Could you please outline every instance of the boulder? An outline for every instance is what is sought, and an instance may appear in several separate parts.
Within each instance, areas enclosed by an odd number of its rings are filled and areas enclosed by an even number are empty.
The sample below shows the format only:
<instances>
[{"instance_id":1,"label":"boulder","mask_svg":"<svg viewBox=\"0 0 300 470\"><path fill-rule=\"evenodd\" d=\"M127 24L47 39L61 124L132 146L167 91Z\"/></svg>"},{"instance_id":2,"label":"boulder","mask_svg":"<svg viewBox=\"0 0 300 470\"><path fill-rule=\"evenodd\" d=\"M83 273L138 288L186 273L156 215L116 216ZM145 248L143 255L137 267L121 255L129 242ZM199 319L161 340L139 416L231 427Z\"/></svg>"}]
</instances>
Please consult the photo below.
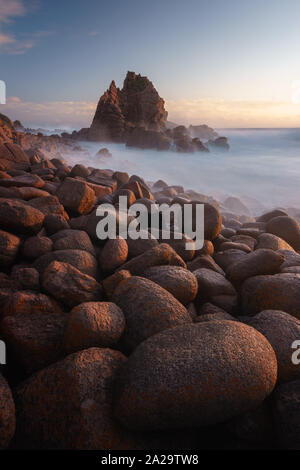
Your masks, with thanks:
<instances>
[{"instance_id":1,"label":"boulder","mask_svg":"<svg viewBox=\"0 0 300 470\"><path fill-rule=\"evenodd\" d=\"M27 291L17 291L11 293L7 298L3 306L2 311L2 317L13 315L12 316L20 314L24 316L29 315L31 316L35 314L49 314L49 315L53 314L62 313L62 311L54 299L51 298L44 294Z\"/></svg>"},{"instance_id":2,"label":"boulder","mask_svg":"<svg viewBox=\"0 0 300 470\"><path fill-rule=\"evenodd\" d=\"M275 251L266 249L258 249L240 260L230 265L227 271L227 278L235 285L239 285L243 283L246 279L259 275L268 274L275 274L280 272L280 268L285 259L284 255Z\"/></svg>"},{"instance_id":3,"label":"boulder","mask_svg":"<svg viewBox=\"0 0 300 470\"><path fill-rule=\"evenodd\" d=\"M277 377L277 364L274 351L264 336L252 328L241 323L228 321L214 321L176 327L159 333L144 341L131 355L120 371L116 383L116 392L114 413L121 423L129 429L142 430L155 430L199 427L221 423L256 407L273 391Z\"/></svg>"},{"instance_id":4,"label":"boulder","mask_svg":"<svg viewBox=\"0 0 300 470\"><path fill-rule=\"evenodd\" d=\"M47 237L33 236L26 239L24 243L22 248L22 252L24 257L33 260L42 256L52 251L53 243L51 239Z\"/></svg>"},{"instance_id":5,"label":"boulder","mask_svg":"<svg viewBox=\"0 0 300 470\"><path fill-rule=\"evenodd\" d=\"M187 264L188 269L192 272L202 268L211 269L216 272L220 274L225 275L224 271L222 269L214 260L211 256L207 255L200 255L202 256L197 256L195 259L188 263Z\"/></svg>"},{"instance_id":6,"label":"boulder","mask_svg":"<svg viewBox=\"0 0 300 470\"><path fill-rule=\"evenodd\" d=\"M124 340L126 345L129 349L133 349L144 340L160 331L185 323L191 322L191 319L186 309L174 296L157 284L147 279L141 277L133 276L122 281L116 288L112 297L112 301L118 305L122 310L126 319L126 327L124 335Z\"/></svg>"},{"instance_id":7,"label":"boulder","mask_svg":"<svg viewBox=\"0 0 300 470\"><path fill-rule=\"evenodd\" d=\"M253 315L264 310L280 310L290 314L300 319L300 274L280 273L281 274L256 276L248 279L244 282L241 293L242 301L242 310L245 315Z\"/></svg>"},{"instance_id":8,"label":"boulder","mask_svg":"<svg viewBox=\"0 0 300 470\"><path fill-rule=\"evenodd\" d=\"M128 247L128 258L133 258L142 254L150 249L155 247L158 246L158 242L156 238L151 235L152 234L148 232L146 233L145 234L145 238L139 238L135 240L129 237L126 239Z\"/></svg>"},{"instance_id":9,"label":"boulder","mask_svg":"<svg viewBox=\"0 0 300 470\"><path fill-rule=\"evenodd\" d=\"M237 294L235 289L231 283L222 275L210 269L202 268L193 272L197 279L198 283L198 287L197 304L200 305L204 303L209 302L220 307L226 311L229 312L233 311L237 303Z\"/></svg>"},{"instance_id":10,"label":"boulder","mask_svg":"<svg viewBox=\"0 0 300 470\"><path fill-rule=\"evenodd\" d=\"M196 277L191 272L184 268L177 266L155 266L145 270L142 276L158 284L169 292L184 305L186 305L194 300L197 294L198 289L198 285Z\"/></svg>"},{"instance_id":11,"label":"boulder","mask_svg":"<svg viewBox=\"0 0 300 470\"><path fill-rule=\"evenodd\" d=\"M47 312L41 311L33 311L29 314L19 313L7 316L3 319L0 326L3 337L7 345L8 351L11 357L14 361L14 366L19 373L21 371L27 375L43 368L52 363L56 362L62 356L62 349L63 335L66 322L67 316L59 311L53 312Z\"/></svg>"},{"instance_id":12,"label":"boulder","mask_svg":"<svg viewBox=\"0 0 300 470\"><path fill-rule=\"evenodd\" d=\"M148 250L142 254L130 260L123 264L119 270L127 270L133 275L138 275L142 274L145 270L153 266L170 265L186 267L186 264L168 244L161 244Z\"/></svg>"},{"instance_id":13,"label":"boulder","mask_svg":"<svg viewBox=\"0 0 300 470\"><path fill-rule=\"evenodd\" d=\"M286 241L281 238L269 233L262 233L258 238L258 243L256 247L256 249L270 249L275 251L280 250L289 250L294 251L294 250Z\"/></svg>"},{"instance_id":14,"label":"boulder","mask_svg":"<svg viewBox=\"0 0 300 470\"><path fill-rule=\"evenodd\" d=\"M21 175L6 179L0 179L0 185L6 187L17 187L15 188L24 187L30 187L42 189L45 185L45 181L38 176L30 173L26 173Z\"/></svg>"},{"instance_id":15,"label":"boulder","mask_svg":"<svg viewBox=\"0 0 300 470\"><path fill-rule=\"evenodd\" d=\"M214 259L217 264L218 265L226 272L229 267L229 266L238 261L245 258L247 255L244 251L233 249L229 250L227 250L223 252L220 252L214 253Z\"/></svg>"},{"instance_id":16,"label":"boulder","mask_svg":"<svg viewBox=\"0 0 300 470\"><path fill-rule=\"evenodd\" d=\"M31 377L17 388L15 393L18 427L18 441L30 448L37 449L102 450L131 450L137 447L129 432L123 429L114 419L112 413L113 385L120 366L127 360L120 352L107 349L91 348L70 355L61 361L49 366Z\"/></svg>"},{"instance_id":17,"label":"boulder","mask_svg":"<svg viewBox=\"0 0 300 470\"><path fill-rule=\"evenodd\" d=\"M51 196L40 197L31 199L27 204L34 208L35 208L42 212L45 216L50 215L62 215L67 221L69 218L68 214L65 211L63 205L61 204L56 196L50 195Z\"/></svg>"},{"instance_id":18,"label":"boulder","mask_svg":"<svg viewBox=\"0 0 300 470\"><path fill-rule=\"evenodd\" d=\"M94 256L96 255L94 246L93 245L88 234L84 231L80 230L65 229L67 230L63 230L56 232L51 238L54 243L54 250L70 250L76 249L86 251Z\"/></svg>"},{"instance_id":19,"label":"boulder","mask_svg":"<svg viewBox=\"0 0 300 470\"><path fill-rule=\"evenodd\" d=\"M57 261L71 264L73 266L83 273L96 278L97 272L97 262L95 257L88 252L83 250L72 249L70 250L57 250L42 256L34 261L34 267L42 274L48 265L54 261Z\"/></svg>"},{"instance_id":20,"label":"boulder","mask_svg":"<svg viewBox=\"0 0 300 470\"><path fill-rule=\"evenodd\" d=\"M128 254L128 246L126 240L121 237L117 237L116 239L111 239L106 242L99 256L99 264L103 271L110 272L114 271L126 262Z\"/></svg>"},{"instance_id":21,"label":"boulder","mask_svg":"<svg viewBox=\"0 0 300 470\"><path fill-rule=\"evenodd\" d=\"M257 218L257 222L262 222L266 223L273 219L274 218L284 216L288 216L288 214L284 211L280 209L276 209L269 212L263 214L259 217Z\"/></svg>"},{"instance_id":22,"label":"boulder","mask_svg":"<svg viewBox=\"0 0 300 470\"><path fill-rule=\"evenodd\" d=\"M103 284L104 292L109 300L112 296L114 291L119 283L124 280L130 277L131 277L131 275L129 271L124 270L120 270L111 275L107 277L102 281L102 286Z\"/></svg>"},{"instance_id":23,"label":"boulder","mask_svg":"<svg viewBox=\"0 0 300 470\"><path fill-rule=\"evenodd\" d=\"M67 209L80 215L89 214L92 210L94 206L95 200L95 194L93 190L84 182L76 179L67 177L59 187L56 194L62 205Z\"/></svg>"},{"instance_id":24,"label":"boulder","mask_svg":"<svg viewBox=\"0 0 300 470\"><path fill-rule=\"evenodd\" d=\"M8 447L10 442L14 435L15 431L16 420L15 415L15 406L11 390L7 382L4 378L0 372L0 450Z\"/></svg>"},{"instance_id":25,"label":"boulder","mask_svg":"<svg viewBox=\"0 0 300 470\"><path fill-rule=\"evenodd\" d=\"M297 220L291 217L285 216L276 217L271 219L267 224L266 228L267 232L275 235L281 238L294 248L294 250L299 251L300 249L300 226Z\"/></svg>"},{"instance_id":26,"label":"boulder","mask_svg":"<svg viewBox=\"0 0 300 470\"><path fill-rule=\"evenodd\" d=\"M7 232L0 230L0 263L1 267L7 267L11 266L14 262L18 253L20 245L20 238Z\"/></svg>"},{"instance_id":27,"label":"boulder","mask_svg":"<svg viewBox=\"0 0 300 470\"><path fill-rule=\"evenodd\" d=\"M39 284L39 275L38 271L34 268L20 265L14 265L12 271L11 276L12 280L13 280L17 283L20 290L39 290L40 285Z\"/></svg>"},{"instance_id":28,"label":"boulder","mask_svg":"<svg viewBox=\"0 0 300 470\"><path fill-rule=\"evenodd\" d=\"M64 347L67 353L74 352L92 347L111 347L115 345L123 334L125 327L125 318L120 308L115 304L111 302L87 302L79 305L70 312L69 317L64 336Z\"/></svg>"},{"instance_id":29,"label":"boulder","mask_svg":"<svg viewBox=\"0 0 300 470\"><path fill-rule=\"evenodd\" d=\"M83 273L70 264L64 262L54 261L48 265L43 274L42 279L42 284L44 291L52 295L56 299L69 307L73 307L81 303L91 301L100 300L102 296L102 287L96 282L94 278Z\"/></svg>"},{"instance_id":30,"label":"boulder","mask_svg":"<svg viewBox=\"0 0 300 470\"><path fill-rule=\"evenodd\" d=\"M249 320L247 323L253 327L266 337L274 350L276 355L278 366L278 381L282 383L300 379L300 370L299 366L292 363L292 352L293 354L292 344L300 338L300 321L294 317L284 312L276 310L266 310L259 313Z\"/></svg>"},{"instance_id":31,"label":"boulder","mask_svg":"<svg viewBox=\"0 0 300 470\"><path fill-rule=\"evenodd\" d=\"M68 222L63 215L55 214L50 214L46 216L44 220L44 227L46 230L48 235L50 236L59 231L69 229L69 224Z\"/></svg>"},{"instance_id":32,"label":"boulder","mask_svg":"<svg viewBox=\"0 0 300 470\"><path fill-rule=\"evenodd\" d=\"M30 206L26 203L21 201L12 199L0 198L0 229L11 232L19 234L34 234L40 231L44 220L44 214L38 210Z\"/></svg>"}]
</instances>

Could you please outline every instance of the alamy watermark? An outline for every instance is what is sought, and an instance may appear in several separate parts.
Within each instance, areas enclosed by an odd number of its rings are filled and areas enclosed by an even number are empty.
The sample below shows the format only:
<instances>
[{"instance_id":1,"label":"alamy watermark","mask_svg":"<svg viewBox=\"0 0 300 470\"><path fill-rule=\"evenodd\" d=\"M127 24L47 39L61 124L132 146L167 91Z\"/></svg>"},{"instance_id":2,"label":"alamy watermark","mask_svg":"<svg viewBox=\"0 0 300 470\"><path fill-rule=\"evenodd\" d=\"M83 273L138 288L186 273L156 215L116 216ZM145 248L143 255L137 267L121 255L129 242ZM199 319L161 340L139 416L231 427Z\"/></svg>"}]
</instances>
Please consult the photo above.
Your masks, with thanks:
<instances>
[{"instance_id":1,"label":"alamy watermark","mask_svg":"<svg viewBox=\"0 0 300 470\"><path fill-rule=\"evenodd\" d=\"M6 104L6 85L4 81L0 80L0 104Z\"/></svg>"},{"instance_id":2,"label":"alamy watermark","mask_svg":"<svg viewBox=\"0 0 300 470\"><path fill-rule=\"evenodd\" d=\"M168 240L172 239L177 240L187 237L190 241L186 240L185 247L186 250L198 250L202 248L204 243L204 204L197 203L177 204L170 205L166 204L159 205L154 203L149 206L137 202L128 207L126 196L119 196L118 211L115 206L109 203L99 205L96 211L96 215L101 218L96 227L96 235L100 240L115 239L119 236L125 239L129 238L134 240L141 239L148 239L150 233L152 237L161 240Z\"/></svg>"},{"instance_id":3,"label":"alamy watermark","mask_svg":"<svg viewBox=\"0 0 300 470\"><path fill-rule=\"evenodd\" d=\"M5 341L0 340L0 365L5 365L6 363L6 346L4 342Z\"/></svg>"}]
</instances>

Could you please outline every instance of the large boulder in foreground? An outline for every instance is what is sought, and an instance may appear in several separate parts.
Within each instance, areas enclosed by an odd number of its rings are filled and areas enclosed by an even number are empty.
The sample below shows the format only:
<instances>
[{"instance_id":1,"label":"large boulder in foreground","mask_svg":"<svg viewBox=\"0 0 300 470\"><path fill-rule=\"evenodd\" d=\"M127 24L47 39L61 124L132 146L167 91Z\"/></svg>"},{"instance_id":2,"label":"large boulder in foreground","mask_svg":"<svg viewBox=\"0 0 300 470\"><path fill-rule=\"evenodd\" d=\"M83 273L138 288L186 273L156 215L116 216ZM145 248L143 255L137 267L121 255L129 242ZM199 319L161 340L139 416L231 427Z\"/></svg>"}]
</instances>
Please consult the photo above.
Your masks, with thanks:
<instances>
[{"instance_id":1,"label":"large boulder in foreground","mask_svg":"<svg viewBox=\"0 0 300 470\"><path fill-rule=\"evenodd\" d=\"M120 283L116 288L112 297L112 301L118 305L122 310L126 319L126 327L124 335L124 340L127 347L133 349L140 343L149 337L165 329L174 327L181 324L191 322L192 320L185 307L174 297L169 292L150 280L140 277L132 276Z\"/></svg>"},{"instance_id":2,"label":"large boulder in foreground","mask_svg":"<svg viewBox=\"0 0 300 470\"><path fill-rule=\"evenodd\" d=\"M18 444L28 448L88 450L131 450L135 448L127 430L123 430L119 424L113 419L112 412L113 385L118 368L127 360L120 352L107 349L91 348L68 356L64 359L40 371L18 387L15 393L18 426L17 439Z\"/></svg>"},{"instance_id":3,"label":"large boulder in foreground","mask_svg":"<svg viewBox=\"0 0 300 470\"><path fill-rule=\"evenodd\" d=\"M242 310L245 315L253 315L264 310L280 310L289 313L299 319L300 319L300 274L284 273L273 275L267 275L257 276L247 279L242 286Z\"/></svg>"},{"instance_id":4,"label":"large boulder in foreground","mask_svg":"<svg viewBox=\"0 0 300 470\"><path fill-rule=\"evenodd\" d=\"M15 429L15 407L14 402L10 388L3 376L2 376L0 372L0 450L7 448L11 440L14 435Z\"/></svg>"},{"instance_id":5,"label":"large boulder in foreground","mask_svg":"<svg viewBox=\"0 0 300 470\"><path fill-rule=\"evenodd\" d=\"M73 307L81 303L90 301L99 300L102 298L102 288L93 277L83 273L70 264L57 261L53 261L44 271L42 279L42 284L44 291L52 295L56 299L69 307Z\"/></svg>"},{"instance_id":6,"label":"large boulder in foreground","mask_svg":"<svg viewBox=\"0 0 300 470\"><path fill-rule=\"evenodd\" d=\"M92 347L110 347L117 343L124 331L125 327L125 318L120 308L115 304L111 302L87 302L79 305L70 312L68 323L65 330L64 343L65 350L69 353Z\"/></svg>"},{"instance_id":7,"label":"large boulder in foreground","mask_svg":"<svg viewBox=\"0 0 300 470\"><path fill-rule=\"evenodd\" d=\"M175 429L179 428L211 425L222 422L256 407L273 391L277 377L277 364L274 351L266 339L254 329L241 323L229 321L215 321L181 326L164 331L146 340L136 349L122 368L116 384L115 415L123 425L130 429L143 430Z\"/></svg>"},{"instance_id":8,"label":"large boulder in foreground","mask_svg":"<svg viewBox=\"0 0 300 470\"><path fill-rule=\"evenodd\" d=\"M253 327L266 337L275 351L278 365L278 382L288 382L294 380L300 379L300 366L292 363L292 354L293 352L292 345L295 341L300 339L300 321L285 312L273 310L267 310L261 312L250 319L247 323Z\"/></svg>"},{"instance_id":9,"label":"large boulder in foreground","mask_svg":"<svg viewBox=\"0 0 300 470\"><path fill-rule=\"evenodd\" d=\"M144 277L158 284L169 292L183 304L186 305L194 300L197 294L198 288L197 280L193 273L184 268L177 266L155 266L150 268L143 273Z\"/></svg>"},{"instance_id":10,"label":"large boulder in foreground","mask_svg":"<svg viewBox=\"0 0 300 470\"><path fill-rule=\"evenodd\" d=\"M12 199L0 198L0 229L17 234L34 234L40 231L45 217L43 213L37 209L32 207L23 201Z\"/></svg>"}]
</instances>

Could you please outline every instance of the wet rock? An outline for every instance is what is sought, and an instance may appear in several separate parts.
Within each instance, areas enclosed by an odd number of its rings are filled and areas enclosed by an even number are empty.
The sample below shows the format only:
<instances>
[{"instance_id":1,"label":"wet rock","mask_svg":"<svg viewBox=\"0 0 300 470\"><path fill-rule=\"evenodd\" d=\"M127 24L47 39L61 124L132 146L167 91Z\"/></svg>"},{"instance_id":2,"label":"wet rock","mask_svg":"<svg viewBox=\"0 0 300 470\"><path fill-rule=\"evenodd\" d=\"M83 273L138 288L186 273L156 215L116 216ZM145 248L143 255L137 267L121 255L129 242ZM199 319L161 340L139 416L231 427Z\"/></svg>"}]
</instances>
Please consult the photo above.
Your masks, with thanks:
<instances>
[{"instance_id":1,"label":"wet rock","mask_svg":"<svg viewBox=\"0 0 300 470\"><path fill-rule=\"evenodd\" d=\"M87 302L79 305L70 312L68 323L66 327L64 339L64 348L69 353L93 347L111 347L116 344L124 332L125 326L125 318L120 308L112 302Z\"/></svg>"},{"instance_id":2,"label":"wet rock","mask_svg":"<svg viewBox=\"0 0 300 470\"><path fill-rule=\"evenodd\" d=\"M115 415L123 425L130 429L145 430L172 429L197 426L206 426L222 422L255 408L271 393L275 385L277 376L277 366L275 354L267 340L254 329L241 323L228 321L214 321L176 327L159 333L146 340L135 350L121 370L116 383Z\"/></svg>"},{"instance_id":3,"label":"wet rock","mask_svg":"<svg viewBox=\"0 0 300 470\"><path fill-rule=\"evenodd\" d=\"M196 277L188 270L177 266L155 266L145 270L142 276L158 284L169 292L184 305L186 305L194 300L197 294L198 286Z\"/></svg>"},{"instance_id":4,"label":"wet rock","mask_svg":"<svg viewBox=\"0 0 300 470\"><path fill-rule=\"evenodd\" d=\"M42 280L42 284L44 291L52 295L56 299L69 307L73 307L81 303L90 301L101 300L102 294L101 286L96 282L94 278L83 273L70 264L64 262L54 261L48 265L43 274Z\"/></svg>"},{"instance_id":5,"label":"wet rock","mask_svg":"<svg viewBox=\"0 0 300 470\"><path fill-rule=\"evenodd\" d=\"M111 300L122 309L126 319L126 327L124 335L124 340L128 348L133 349L140 343L149 337L164 329L171 328L180 324L191 322L191 319L186 309L174 296L157 284L145 278L132 276L119 284L115 290Z\"/></svg>"}]
</instances>

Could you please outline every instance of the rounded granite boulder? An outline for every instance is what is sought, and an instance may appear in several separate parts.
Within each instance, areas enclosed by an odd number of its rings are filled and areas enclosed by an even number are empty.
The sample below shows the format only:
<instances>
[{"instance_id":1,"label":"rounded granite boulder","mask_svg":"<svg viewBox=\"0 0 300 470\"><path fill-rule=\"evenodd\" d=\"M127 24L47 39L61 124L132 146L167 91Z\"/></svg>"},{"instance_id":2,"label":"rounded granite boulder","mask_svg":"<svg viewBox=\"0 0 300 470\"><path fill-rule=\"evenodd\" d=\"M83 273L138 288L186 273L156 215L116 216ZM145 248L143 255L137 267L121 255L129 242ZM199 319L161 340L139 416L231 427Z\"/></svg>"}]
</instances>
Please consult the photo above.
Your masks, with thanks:
<instances>
[{"instance_id":1,"label":"rounded granite boulder","mask_svg":"<svg viewBox=\"0 0 300 470\"><path fill-rule=\"evenodd\" d=\"M254 329L241 323L230 321L214 321L176 327L162 332L145 341L135 350L121 370L116 381L114 409L115 416L127 429L140 430L158 430L211 425L225 421L257 407L273 391L277 378L277 363L275 353L266 338Z\"/></svg>"}]
</instances>

